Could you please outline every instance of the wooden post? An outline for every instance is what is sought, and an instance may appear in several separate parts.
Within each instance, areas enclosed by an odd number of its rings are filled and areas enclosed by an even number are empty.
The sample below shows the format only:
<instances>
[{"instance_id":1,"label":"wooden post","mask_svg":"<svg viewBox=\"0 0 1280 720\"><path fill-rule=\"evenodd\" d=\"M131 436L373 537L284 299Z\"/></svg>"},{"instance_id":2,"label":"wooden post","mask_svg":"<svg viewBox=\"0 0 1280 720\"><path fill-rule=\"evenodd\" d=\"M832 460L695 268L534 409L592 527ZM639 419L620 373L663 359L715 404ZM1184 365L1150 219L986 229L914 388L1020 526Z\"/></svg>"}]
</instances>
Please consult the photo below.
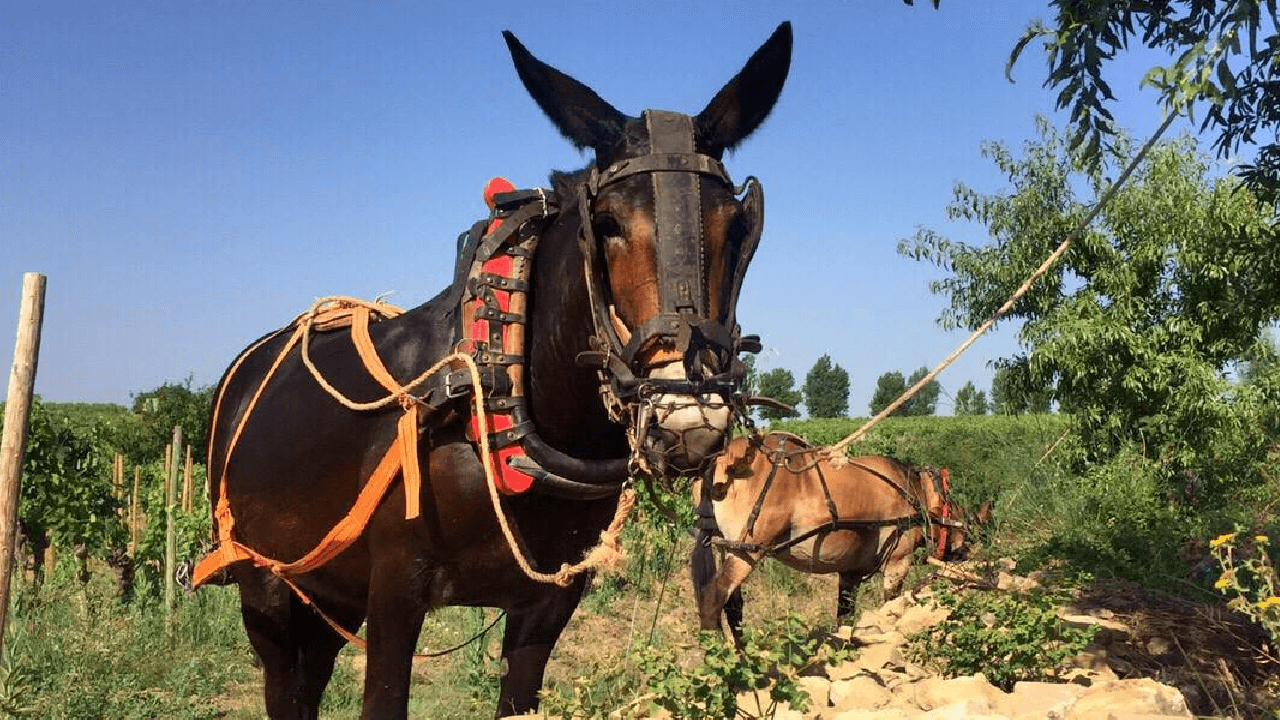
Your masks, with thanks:
<instances>
[{"instance_id":1,"label":"wooden post","mask_svg":"<svg viewBox=\"0 0 1280 720\"><path fill-rule=\"evenodd\" d=\"M141 533L141 505L140 500L141 466L135 465L135 469L129 519L130 527L130 534L129 553L131 558L136 558L136 553Z\"/></svg>"},{"instance_id":2,"label":"wooden post","mask_svg":"<svg viewBox=\"0 0 1280 720\"><path fill-rule=\"evenodd\" d=\"M187 444L185 451L185 460L183 490L182 505L183 511L190 513L193 509L193 477L194 467L191 444Z\"/></svg>"},{"instance_id":3,"label":"wooden post","mask_svg":"<svg viewBox=\"0 0 1280 720\"><path fill-rule=\"evenodd\" d=\"M165 480L165 509L166 527L164 596L166 623L171 629L172 625L172 616L176 595L176 539L175 516L175 499L179 465L177 461L181 454L182 437L181 426L175 426L173 432L170 471Z\"/></svg>"},{"instance_id":4,"label":"wooden post","mask_svg":"<svg viewBox=\"0 0 1280 720\"><path fill-rule=\"evenodd\" d=\"M126 493L124 487L124 468L123 455L120 453L116 453L113 464L112 475L112 483L114 496L117 500L122 501L126 498ZM124 519L127 515L126 508L122 502L119 508L119 514Z\"/></svg>"},{"instance_id":5,"label":"wooden post","mask_svg":"<svg viewBox=\"0 0 1280 720\"><path fill-rule=\"evenodd\" d=\"M21 472L29 429L28 422L37 366L45 293L45 277L38 273L26 273L23 277L22 296L14 354L14 360L9 379L4 417L3 436L0 440L0 653L3 646L3 635L7 623L10 583L16 540L18 502L20 497Z\"/></svg>"},{"instance_id":6,"label":"wooden post","mask_svg":"<svg viewBox=\"0 0 1280 720\"><path fill-rule=\"evenodd\" d=\"M166 445L163 472L163 482L167 482L171 472L174 451L174 447L172 443Z\"/></svg>"}]
</instances>

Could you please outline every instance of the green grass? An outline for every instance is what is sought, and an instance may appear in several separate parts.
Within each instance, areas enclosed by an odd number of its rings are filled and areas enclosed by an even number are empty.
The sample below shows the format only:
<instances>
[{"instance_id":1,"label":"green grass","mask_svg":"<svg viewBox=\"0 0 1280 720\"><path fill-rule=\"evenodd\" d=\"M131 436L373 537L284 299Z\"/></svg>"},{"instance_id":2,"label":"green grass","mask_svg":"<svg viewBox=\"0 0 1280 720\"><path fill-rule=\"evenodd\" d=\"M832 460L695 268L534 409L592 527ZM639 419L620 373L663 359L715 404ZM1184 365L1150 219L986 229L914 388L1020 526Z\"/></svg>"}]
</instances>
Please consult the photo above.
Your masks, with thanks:
<instances>
[{"instance_id":1,"label":"green grass","mask_svg":"<svg viewBox=\"0 0 1280 720\"><path fill-rule=\"evenodd\" d=\"M250 680L252 673L248 644L239 628L238 601L233 591L218 587L180 600L171 627L167 628L161 608L151 601L123 605L112 596L113 589L107 573L96 573L88 585L81 585L67 573L56 573L38 590L17 578L5 641L5 695L9 714L43 718L166 718L189 719L220 717L215 699L227 693L232 685Z\"/></svg>"},{"instance_id":2,"label":"green grass","mask_svg":"<svg viewBox=\"0 0 1280 720\"><path fill-rule=\"evenodd\" d=\"M1195 578L1186 548L1207 547L1207 540L1241 522L1246 524L1280 493L1280 478L1242 479L1239 492L1215 507L1188 506L1165 496L1159 469L1136 453L1074 473L1044 454L1066 431L1070 419L1059 416L967 418L891 418L853 452L890 454L921 464L951 467L957 495L970 506L988 498L996 500L996 524L983 555L1015 557L1027 567L1052 559L1065 560L1080 578L1123 578L1144 586L1208 598L1214 577ZM242 629L235 588L210 587L180 598L172 630L166 629L161 608L145 589L129 604L116 600L111 575L99 567L87 587L78 584L67 561L38 591L16 577L0 682L0 712L43 718L262 718L261 679ZM564 703L597 709L625 704L648 691L639 662L642 648L656 648L692 669L702 662L687 565L691 541L685 530L690 521L687 493L680 488L663 501L683 516L673 524L651 500L643 500L621 536L628 555L618 575L597 577L557 648L547 669L547 691ZM496 702L502 623L480 641L445 657L414 662L410 718L468 718L489 716ZM835 615L835 577L805 575L766 560L746 583L747 627L761 627L769 620L797 612L813 627L831 626ZM475 635L497 615L495 610L447 607L428 616L418 645L424 652L452 647ZM336 719L358 715L363 683L363 656L350 647L341 654L322 709L322 717ZM858 420L791 422L780 426L824 445L838 441L858 426ZM878 577L861 588L859 608L872 608L884 600ZM919 568L907 581L911 585L928 572Z\"/></svg>"}]
</instances>

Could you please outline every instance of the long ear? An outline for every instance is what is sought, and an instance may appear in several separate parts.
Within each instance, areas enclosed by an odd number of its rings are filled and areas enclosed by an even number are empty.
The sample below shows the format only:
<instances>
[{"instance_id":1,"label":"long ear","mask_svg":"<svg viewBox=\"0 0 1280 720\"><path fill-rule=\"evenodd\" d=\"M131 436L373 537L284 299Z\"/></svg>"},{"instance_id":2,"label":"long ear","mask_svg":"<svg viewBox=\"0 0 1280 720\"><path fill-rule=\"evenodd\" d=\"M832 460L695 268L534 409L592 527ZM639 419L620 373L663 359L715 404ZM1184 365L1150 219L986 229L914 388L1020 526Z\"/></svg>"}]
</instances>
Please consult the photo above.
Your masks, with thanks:
<instances>
[{"instance_id":1,"label":"long ear","mask_svg":"<svg viewBox=\"0 0 1280 720\"><path fill-rule=\"evenodd\" d=\"M752 56L739 73L722 88L696 119L701 149L708 154L719 158L725 149L732 149L759 127L775 105L789 71L792 47L792 30L789 22L783 22L772 35Z\"/></svg>"},{"instance_id":2,"label":"long ear","mask_svg":"<svg viewBox=\"0 0 1280 720\"><path fill-rule=\"evenodd\" d=\"M585 85L535 58L510 31L502 31L518 74L527 91L560 132L579 149L590 147L596 149L613 145L620 137L627 118Z\"/></svg>"}]
</instances>

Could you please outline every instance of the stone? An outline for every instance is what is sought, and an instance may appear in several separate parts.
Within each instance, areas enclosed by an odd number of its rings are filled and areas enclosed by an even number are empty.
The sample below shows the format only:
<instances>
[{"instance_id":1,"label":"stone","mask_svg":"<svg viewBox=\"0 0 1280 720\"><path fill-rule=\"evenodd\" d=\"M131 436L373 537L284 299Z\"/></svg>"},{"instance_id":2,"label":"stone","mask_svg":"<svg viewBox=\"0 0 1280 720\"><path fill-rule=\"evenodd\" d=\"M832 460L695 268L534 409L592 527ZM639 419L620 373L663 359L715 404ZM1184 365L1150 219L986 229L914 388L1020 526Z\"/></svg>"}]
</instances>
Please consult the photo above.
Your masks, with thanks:
<instances>
[{"instance_id":1,"label":"stone","mask_svg":"<svg viewBox=\"0 0 1280 720\"><path fill-rule=\"evenodd\" d=\"M1086 614L1070 612L1065 608L1057 614L1059 618L1066 624L1079 628L1095 628L1094 642L1104 644L1119 640L1127 640L1132 634L1131 629L1123 623Z\"/></svg>"},{"instance_id":2,"label":"stone","mask_svg":"<svg viewBox=\"0 0 1280 720\"><path fill-rule=\"evenodd\" d=\"M737 701L741 712L745 711L752 716L762 716L771 717L777 720L804 720L805 714L793 709L786 702L780 702L774 710L774 714L768 715L767 713L773 701L769 698L770 688L765 688L760 690L737 693Z\"/></svg>"},{"instance_id":3,"label":"stone","mask_svg":"<svg viewBox=\"0 0 1280 720\"><path fill-rule=\"evenodd\" d=\"M838 711L853 710L873 710L881 708L889 704L893 697L892 693L888 690L874 677L866 674L862 674L843 680L832 681L829 692L830 705Z\"/></svg>"},{"instance_id":4,"label":"stone","mask_svg":"<svg viewBox=\"0 0 1280 720\"><path fill-rule=\"evenodd\" d=\"M919 716L921 720L1007 720L1006 716L992 712L980 701L970 700L950 704L925 713Z\"/></svg>"},{"instance_id":5,"label":"stone","mask_svg":"<svg viewBox=\"0 0 1280 720\"><path fill-rule=\"evenodd\" d=\"M1158 658L1166 657L1173 654L1173 643L1169 640L1165 638L1156 636L1148 640L1146 644L1146 650L1152 656Z\"/></svg>"},{"instance_id":6,"label":"stone","mask_svg":"<svg viewBox=\"0 0 1280 720\"><path fill-rule=\"evenodd\" d=\"M930 604L931 605L920 605L909 608L901 615L897 625L897 631L902 635L907 636L920 632L941 622L951 614L949 609Z\"/></svg>"},{"instance_id":7,"label":"stone","mask_svg":"<svg viewBox=\"0 0 1280 720\"><path fill-rule=\"evenodd\" d=\"M1184 718L1193 717L1188 708L1185 699L1177 689L1146 678L1113 681L1086 690L1067 711L1063 720L1126 720L1143 715L1157 715Z\"/></svg>"},{"instance_id":8,"label":"stone","mask_svg":"<svg viewBox=\"0 0 1280 720\"><path fill-rule=\"evenodd\" d=\"M915 685L913 703L922 710L928 711L960 703L968 703L967 707L974 712L988 713L1003 705L1006 699L1005 694L987 681L981 673L972 676L944 679L937 677L926 678Z\"/></svg>"},{"instance_id":9,"label":"stone","mask_svg":"<svg viewBox=\"0 0 1280 720\"><path fill-rule=\"evenodd\" d=\"M887 632L860 632L854 636L854 640L866 646L878 644L886 644L900 646L906 644L906 636L897 630L891 630Z\"/></svg>"},{"instance_id":10,"label":"stone","mask_svg":"<svg viewBox=\"0 0 1280 720\"><path fill-rule=\"evenodd\" d=\"M903 667L905 660L899 646L886 643L878 643L862 648L857 657L853 662L856 667L877 671L887 667L896 669Z\"/></svg>"},{"instance_id":11,"label":"stone","mask_svg":"<svg viewBox=\"0 0 1280 720\"><path fill-rule=\"evenodd\" d=\"M919 711L912 711L901 708L885 708L876 710L853 710L841 711L830 714L822 714L822 720L914 720L920 717Z\"/></svg>"},{"instance_id":12,"label":"stone","mask_svg":"<svg viewBox=\"0 0 1280 720\"><path fill-rule=\"evenodd\" d=\"M1050 718L1060 718L1071 705L1085 692L1086 688L1080 685L1031 681L1020 681L1015 684L1006 708L1010 716L1016 720L1046 720Z\"/></svg>"},{"instance_id":13,"label":"stone","mask_svg":"<svg viewBox=\"0 0 1280 720\"><path fill-rule=\"evenodd\" d=\"M831 705L830 695L833 683L825 677L807 676L798 678L796 682L799 688L807 693L811 701L811 710L820 710Z\"/></svg>"},{"instance_id":14,"label":"stone","mask_svg":"<svg viewBox=\"0 0 1280 720\"><path fill-rule=\"evenodd\" d=\"M908 596L904 594L884 603L880 608L880 612L895 616L901 616L903 612L907 609L909 602Z\"/></svg>"}]
</instances>

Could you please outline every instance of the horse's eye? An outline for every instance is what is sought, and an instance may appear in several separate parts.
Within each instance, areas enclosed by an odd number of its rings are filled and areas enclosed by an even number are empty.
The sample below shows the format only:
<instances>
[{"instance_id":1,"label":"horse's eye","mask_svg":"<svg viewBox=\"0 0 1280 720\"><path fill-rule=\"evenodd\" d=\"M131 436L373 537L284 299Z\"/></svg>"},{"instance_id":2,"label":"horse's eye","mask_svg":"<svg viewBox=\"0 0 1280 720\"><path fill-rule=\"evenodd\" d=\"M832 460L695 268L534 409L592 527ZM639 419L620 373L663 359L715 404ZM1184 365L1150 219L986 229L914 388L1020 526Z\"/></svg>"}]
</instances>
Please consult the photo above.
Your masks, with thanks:
<instances>
[{"instance_id":1,"label":"horse's eye","mask_svg":"<svg viewBox=\"0 0 1280 720\"><path fill-rule=\"evenodd\" d=\"M608 213L599 213L593 219L592 225L593 231L597 237L604 240L621 239L623 236L623 231L620 224L614 216Z\"/></svg>"}]
</instances>

